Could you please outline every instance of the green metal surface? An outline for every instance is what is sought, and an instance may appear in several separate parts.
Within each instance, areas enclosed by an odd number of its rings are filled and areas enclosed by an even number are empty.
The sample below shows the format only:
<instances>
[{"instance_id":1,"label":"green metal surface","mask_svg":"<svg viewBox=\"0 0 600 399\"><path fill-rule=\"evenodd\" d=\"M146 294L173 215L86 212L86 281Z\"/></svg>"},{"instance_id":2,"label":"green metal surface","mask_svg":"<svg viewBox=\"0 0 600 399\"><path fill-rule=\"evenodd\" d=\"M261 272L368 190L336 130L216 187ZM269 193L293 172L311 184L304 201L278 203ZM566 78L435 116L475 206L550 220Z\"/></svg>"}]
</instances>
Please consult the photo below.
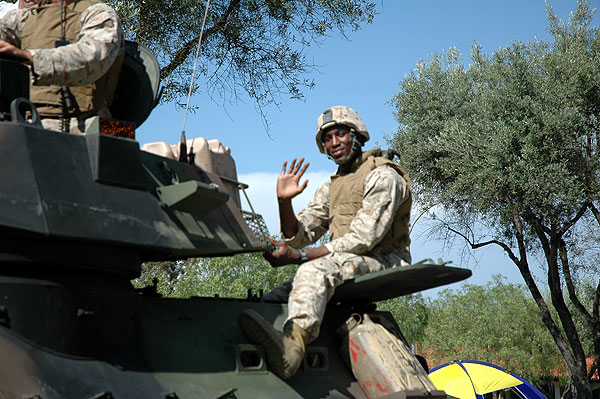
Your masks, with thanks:
<instances>
[{"instance_id":1,"label":"green metal surface","mask_svg":"<svg viewBox=\"0 0 600 399\"><path fill-rule=\"evenodd\" d=\"M287 314L287 305L253 300L239 300L212 298L166 299L151 295L138 295L115 280L102 281L73 290L70 279L36 280L12 278L0 280L0 291L21 306L19 310L28 310L28 315L14 313L15 304L0 299L0 309L9 309L10 321L0 326L0 363L5 364L15 361L32 367L0 368L0 397L88 398L107 392L115 398L166 398L169 393L178 398L333 398L365 398L338 352L337 328L353 312L349 307L329 306L320 337L307 347L307 356L299 373L288 381L283 381L267 370L263 348L246 343L237 326L237 317L243 310L251 308L260 312L280 329ZM36 327L42 322L47 327L43 332ZM26 292L35 296L37 300L26 299ZM96 291L93 286L104 287L109 291ZM309 362L319 356L320 363ZM51 315L61 317L52 322Z\"/></svg>"},{"instance_id":2,"label":"green metal surface","mask_svg":"<svg viewBox=\"0 0 600 399\"><path fill-rule=\"evenodd\" d=\"M468 269L432 264L421 264L410 266L391 268L357 277L337 289L331 301L336 302L375 302L406 295L449 284L464 280L471 276L472 272Z\"/></svg>"},{"instance_id":3,"label":"green metal surface","mask_svg":"<svg viewBox=\"0 0 600 399\"><path fill-rule=\"evenodd\" d=\"M141 260L153 260L222 255L259 250L263 248L247 227L239 211L230 201L226 201L226 190L218 178L190 165L184 164L140 151L138 143L131 140L96 134L79 136L47 131L23 124L0 122L0 144L5 162L13 168L13 173L0 174L0 236L9 229L8 235L15 241L20 235L23 242L45 237L50 241L68 241L69 245L99 243L136 252ZM185 199L185 206L164 207L156 192L157 188L176 192L178 184L185 188L196 187L196 191ZM57 255L50 249L48 256L54 259Z\"/></svg>"},{"instance_id":4,"label":"green metal surface","mask_svg":"<svg viewBox=\"0 0 600 399\"><path fill-rule=\"evenodd\" d=\"M262 249L217 176L187 164L143 152L135 141L96 134L79 136L47 131L25 123L0 122L0 151L10 173L0 174L0 363L13 366L0 368L0 398L70 399L75 398L212 398L216 399L301 398L366 398L338 351L339 343L336 331L353 312L373 311L371 302L457 281L470 276L470 271L436 265L422 265L387 270L358 278L340 287L326 312L319 338L309 345L300 372L288 381L282 381L268 370L263 348L246 343L237 326L237 316L246 309L255 309L281 330L287 314L287 305L252 297L247 300L212 298L164 299L148 288L137 293L127 280L139 273L142 260L183 259L192 256L231 254ZM402 336L390 315L383 314L397 336ZM389 399L407 398L407 393L392 393Z\"/></svg>"},{"instance_id":5,"label":"green metal surface","mask_svg":"<svg viewBox=\"0 0 600 399\"><path fill-rule=\"evenodd\" d=\"M144 46L130 41L125 41L125 55L122 66L116 93L110 108L112 117L116 119L125 121L132 122L138 127L147 119L151 112L157 104L160 98L159 83L160 85L160 68L156 59L152 53Z\"/></svg>"},{"instance_id":6,"label":"green metal surface","mask_svg":"<svg viewBox=\"0 0 600 399\"><path fill-rule=\"evenodd\" d=\"M7 54L3 54L3 56L0 60L0 119L10 119L10 110L11 104L15 98L29 98L29 68L19 61L6 59L11 56Z\"/></svg>"},{"instance_id":7,"label":"green metal surface","mask_svg":"<svg viewBox=\"0 0 600 399\"><path fill-rule=\"evenodd\" d=\"M207 184L196 181L188 181L182 183L159 187L156 191L163 206L189 213L195 216L202 216L222 205L229 199L229 193L213 183Z\"/></svg>"},{"instance_id":8,"label":"green metal surface","mask_svg":"<svg viewBox=\"0 0 600 399\"><path fill-rule=\"evenodd\" d=\"M424 265L387 270L355 279L339 288L334 300L329 303L318 339L308 345L301 370L287 382L280 379L268 370L263 348L247 343L238 329L237 318L247 308L259 312L277 328L281 330L287 314L287 305L251 295L247 300L215 298L164 299L151 286L136 292L128 279L139 275L141 262L194 257L228 255L265 249L250 229L220 177L191 165L140 151L137 141L98 134L74 135L45 130L37 123L28 123L23 116L0 122L0 256L0 398L57 399L215 399L302 398L311 399L366 398L338 351L339 343L336 331L355 312L369 312L398 337L403 337L390 314L374 312L373 301L393 297L457 281L471 275L469 271L435 265ZM141 124L158 99L157 67L142 47L127 45L130 56L125 69L139 80L133 81L132 98L120 94L115 115ZM387 394L386 399L422 398L414 391ZM13 103L13 114L20 114L17 104L33 107L26 99ZM0 68L0 90L4 90L6 72ZM16 73L15 77L28 84L28 76Z\"/></svg>"}]
</instances>

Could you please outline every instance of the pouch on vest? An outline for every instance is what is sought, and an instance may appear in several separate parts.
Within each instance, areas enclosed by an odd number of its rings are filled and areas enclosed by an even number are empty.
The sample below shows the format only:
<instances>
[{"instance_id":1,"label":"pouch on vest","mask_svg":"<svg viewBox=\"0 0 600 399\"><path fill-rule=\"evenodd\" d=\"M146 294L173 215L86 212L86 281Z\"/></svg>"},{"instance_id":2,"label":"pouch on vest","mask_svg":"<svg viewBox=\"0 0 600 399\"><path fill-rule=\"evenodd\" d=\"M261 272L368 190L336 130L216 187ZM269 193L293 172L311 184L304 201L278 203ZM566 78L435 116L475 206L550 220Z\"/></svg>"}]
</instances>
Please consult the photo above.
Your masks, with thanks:
<instances>
[{"instance_id":1,"label":"pouch on vest","mask_svg":"<svg viewBox=\"0 0 600 399\"><path fill-rule=\"evenodd\" d=\"M415 356L405 343L381 325L372 321L368 315L353 314L338 331L338 336L342 338L341 349L342 356L351 369L356 379L369 399L384 397L395 392L404 392L407 398L416 398L441 399L446 397L445 393L437 389Z\"/></svg>"}]
</instances>

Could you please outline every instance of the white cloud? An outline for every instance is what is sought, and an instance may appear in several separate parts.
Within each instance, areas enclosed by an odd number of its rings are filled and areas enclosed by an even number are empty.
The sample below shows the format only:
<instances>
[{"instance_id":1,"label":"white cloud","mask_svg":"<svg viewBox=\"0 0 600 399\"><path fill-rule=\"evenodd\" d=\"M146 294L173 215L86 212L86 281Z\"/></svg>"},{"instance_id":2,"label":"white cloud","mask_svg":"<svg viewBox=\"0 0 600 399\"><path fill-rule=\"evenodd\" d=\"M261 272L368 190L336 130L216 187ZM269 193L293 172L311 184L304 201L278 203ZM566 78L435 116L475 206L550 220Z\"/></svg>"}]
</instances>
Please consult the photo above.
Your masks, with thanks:
<instances>
[{"instance_id":1,"label":"white cloud","mask_svg":"<svg viewBox=\"0 0 600 399\"><path fill-rule=\"evenodd\" d=\"M278 206L276 196L276 184L279 173L261 172L242 174L238 175L238 180L249 185L247 193L255 211L263 216L271 235L279 234L279 219ZM293 199L294 210L296 213L304 208L313 197L318 187L330 178L332 172L326 171L318 171L314 172L307 172L301 182L306 178L309 182L307 187L302 194ZM242 200L242 208L248 210L250 209L243 197Z\"/></svg>"}]
</instances>

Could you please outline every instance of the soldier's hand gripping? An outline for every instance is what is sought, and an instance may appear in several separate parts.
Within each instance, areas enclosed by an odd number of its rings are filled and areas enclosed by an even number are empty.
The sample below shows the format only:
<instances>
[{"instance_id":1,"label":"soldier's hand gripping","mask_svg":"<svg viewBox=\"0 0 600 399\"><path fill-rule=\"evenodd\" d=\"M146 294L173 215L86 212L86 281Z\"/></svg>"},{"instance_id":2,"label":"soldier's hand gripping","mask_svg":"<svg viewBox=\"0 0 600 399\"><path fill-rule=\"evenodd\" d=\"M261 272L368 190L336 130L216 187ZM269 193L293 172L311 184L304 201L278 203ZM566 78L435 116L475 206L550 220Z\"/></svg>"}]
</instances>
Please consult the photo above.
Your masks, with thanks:
<instances>
[{"instance_id":1,"label":"soldier's hand gripping","mask_svg":"<svg viewBox=\"0 0 600 399\"><path fill-rule=\"evenodd\" d=\"M276 251L267 251L263 252L263 257L274 267L284 266L291 264L298 263L299 259L297 251L291 250L285 242L276 241L270 236L271 243L276 246Z\"/></svg>"},{"instance_id":2,"label":"soldier's hand gripping","mask_svg":"<svg viewBox=\"0 0 600 399\"><path fill-rule=\"evenodd\" d=\"M287 161L283 163L282 170L277 181L277 194L278 200L290 200L302 192L306 187L309 180L305 180L302 185L299 184L301 178L309 166L309 161L302 167L305 158L300 158L299 162L296 165L296 158L294 158L288 170L286 172L287 165Z\"/></svg>"},{"instance_id":3,"label":"soldier's hand gripping","mask_svg":"<svg viewBox=\"0 0 600 399\"><path fill-rule=\"evenodd\" d=\"M31 65L33 64L33 59L31 53L27 50L23 50L5 41L0 40L0 58L2 54L6 54L13 57L17 60L26 64Z\"/></svg>"}]
</instances>

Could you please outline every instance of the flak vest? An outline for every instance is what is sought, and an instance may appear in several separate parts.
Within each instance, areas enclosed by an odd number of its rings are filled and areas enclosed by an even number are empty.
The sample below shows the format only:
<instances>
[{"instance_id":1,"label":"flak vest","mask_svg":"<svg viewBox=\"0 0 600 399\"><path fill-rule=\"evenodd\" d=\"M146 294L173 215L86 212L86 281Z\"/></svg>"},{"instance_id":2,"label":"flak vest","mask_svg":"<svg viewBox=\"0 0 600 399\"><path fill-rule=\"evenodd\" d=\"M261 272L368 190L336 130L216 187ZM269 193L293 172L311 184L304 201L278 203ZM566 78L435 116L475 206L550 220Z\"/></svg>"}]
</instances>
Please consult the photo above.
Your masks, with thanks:
<instances>
[{"instance_id":1,"label":"flak vest","mask_svg":"<svg viewBox=\"0 0 600 399\"><path fill-rule=\"evenodd\" d=\"M386 158L380 156L381 150L375 149L364 153L360 159L356 160L352 172L346 175L332 175L330 186L329 229L331 240L342 236L348 232L351 222L361 208L364 195L364 183L369 173L379 166L388 165L395 169L407 182L409 190L409 196L399 207L394 217L391 228L377 245L385 255L395 250L410 260L410 240L409 236L410 222L410 214L412 203L412 195L410 189L410 183L407 173L403 168Z\"/></svg>"},{"instance_id":2,"label":"flak vest","mask_svg":"<svg viewBox=\"0 0 600 399\"><path fill-rule=\"evenodd\" d=\"M78 106L78 111L74 116L84 115L89 116L95 115L101 110L106 112L114 96L124 56L122 50L107 73L93 83L83 86L69 86ZM60 15L61 3L51 3L32 12L25 22L21 35L21 49L46 49L55 47L55 41L60 39L61 32ZM39 114L43 117L61 117L61 102L60 87L55 85L45 86L30 85L30 100L36 107ZM96 0L79 0L65 6L65 39L72 43L76 43L82 26L81 15L90 6L103 2Z\"/></svg>"}]
</instances>

